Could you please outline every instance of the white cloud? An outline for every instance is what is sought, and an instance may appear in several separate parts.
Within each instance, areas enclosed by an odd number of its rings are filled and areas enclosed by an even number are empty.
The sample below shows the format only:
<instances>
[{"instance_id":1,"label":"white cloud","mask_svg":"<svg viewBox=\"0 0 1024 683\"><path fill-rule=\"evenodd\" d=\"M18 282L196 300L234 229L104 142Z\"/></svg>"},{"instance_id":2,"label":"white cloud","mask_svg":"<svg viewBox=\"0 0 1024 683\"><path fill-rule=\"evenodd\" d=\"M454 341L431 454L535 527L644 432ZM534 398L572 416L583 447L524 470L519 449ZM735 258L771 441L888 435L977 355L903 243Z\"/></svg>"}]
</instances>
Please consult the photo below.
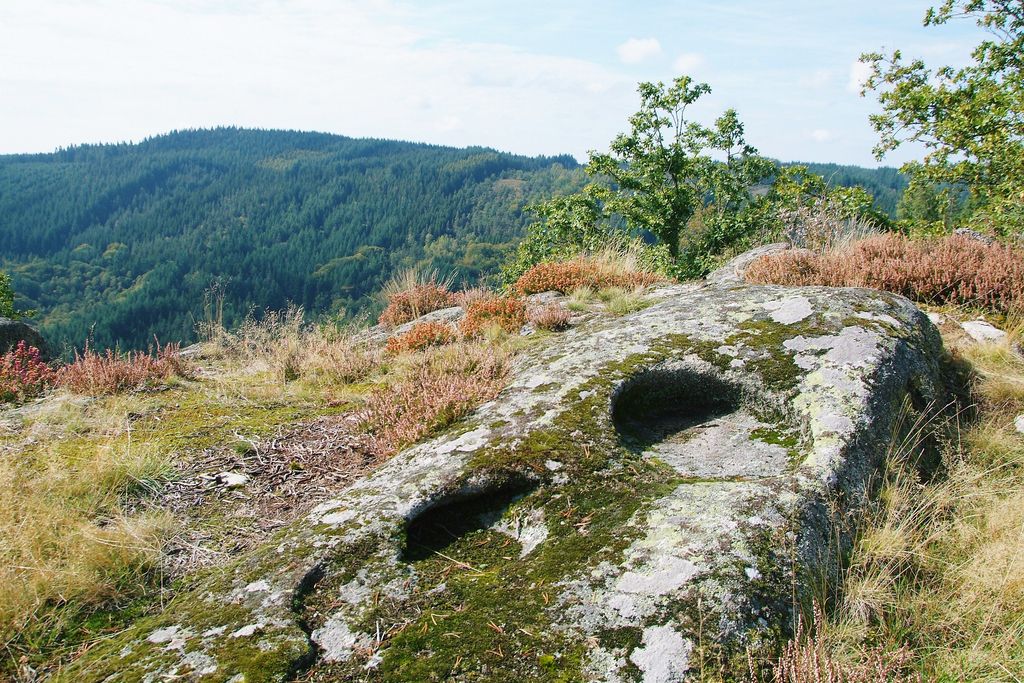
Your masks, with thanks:
<instances>
[{"instance_id":1,"label":"white cloud","mask_svg":"<svg viewBox=\"0 0 1024 683\"><path fill-rule=\"evenodd\" d=\"M799 80L799 85L803 87L815 89L822 88L828 85L833 80L833 71L826 69L816 69L814 72L801 76Z\"/></svg>"},{"instance_id":2,"label":"white cloud","mask_svg":"<svg viewBox=\"0 0 1024 683\"><path fill-rule=\"evenodd\" d=\"M676 74L684 75L688 75L703 65L705 61L703 55L696 53L683 53L678 56L673 63L673 68Z\"/></svg>"},{"instance_id":3,"label":"white cloud","mask_svg":"<svg viewBox=\"0 0 1024 683\"><path fill-rule=\"evenodd\" d=\"M831 141L834 137L832 132L826 129L816 129L810 132L811 139L818 143L823 143Z\"/></svg>"},{"instance_id":4,"label":"white cloud","mask_svg":"<svg viewBox=\"0 0 1024 683\"><path fill-rule=\"evenodd\" d=\"M84 142L136 140L175 129L229 125L326 131L352 136L415 140L448 145L484 145L527 154L566 150L578 156L613 136L632 100L633 78L592 61L515 48L508 45L447 40L411 26L400 5L388 0L305 0L215 3L204 0L92 0L48 0L40 5L33 1L0 2L0 93L0 153L42 151ZM579 111L595 112L589 126L578 126Z\"/></svg>"},{"instance_id":5,"label":"white cloud","mask_svg":"<svg viewBox=\"0 0 1024 683\"><path fill-rule=\"evenodd\" d=\"M849 78L847 86L848 91L859 94L863 88L864 84L870 76L872 71L871 66L858 60L853 62L850 67Z\"/></svg>"},{"instance_id":6,"label":"white cloud","mask_svg":"<svg viewBox=\"0 0 1024 683\"><path fill-rule=\"evenodd\" d=\"M621 61L627 64L637 64L657 55L661 54L662 50L660 43L656 38L631 38L615 48Z\"/></svg>"}]
</instances>

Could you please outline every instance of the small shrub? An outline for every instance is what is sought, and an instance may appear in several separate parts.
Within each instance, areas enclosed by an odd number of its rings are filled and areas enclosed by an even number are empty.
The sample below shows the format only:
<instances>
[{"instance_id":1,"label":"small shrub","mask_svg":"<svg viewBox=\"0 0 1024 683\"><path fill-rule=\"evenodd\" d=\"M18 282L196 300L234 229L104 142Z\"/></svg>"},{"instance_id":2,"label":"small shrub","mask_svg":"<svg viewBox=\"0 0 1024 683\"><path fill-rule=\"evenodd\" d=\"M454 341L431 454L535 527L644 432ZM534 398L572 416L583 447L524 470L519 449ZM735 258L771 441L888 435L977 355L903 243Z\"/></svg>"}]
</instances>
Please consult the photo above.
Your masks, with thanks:
<instances>
[{"instance_id":1,"label":"small shrub","mask_svg":"<svg viewBox=\"0 0 1024 683\"><path fill-rule=\"evenodd\" d=\"M156 381L167 380L174 376L190 377L192 373L191 366L181 358L178 344L169 344L158 348L155 355L141 352L131 352L121 355L108 348L103 354L97 353L87 347L82 355L77 354L74 362L61 368L56 375L56 383L75 393L90 395L105 395L138 388Z\"/></svg>"},{"instance_id":2,"label":"small shrub","mask_svg":"<svg viewBox=\"0 0 1024 683\"><path fill-rule=\"evenodd\" d=\"M17 347L0 357L0 401L20 401L41 395L55 381L55 372L41 359L39 349L27 345L23 340L18 343Z\"/></svg>"},{"instance_id":3,"label":"small shrub","mask_svg":"<svg viewBox=\"0 0 1024 683\"><path fill-rule=\"evenodd\" d=\"M509 371L508 356L494 347L480 344L459 344L455 346L431 349L425 356L419 358L400 381L377 390L368 399L361 420L362 427L373 435L378 452L383 456L390 456L403 447L415 443L431 432L442 429L473 410L477 405L496 396L506 383Z\"/></svg>"},{"instance_id":4,"label":"small shrub","mask_svg":"<svg viewBox=\"0 0 1024 683\"><path fill-rule=\"evenodd\" d=\"M1000 313L1009 313L1024 300L1024 252L1011 246L997 243L989 244L956 235L930 240L913 240L897 235L881 235L856 242L846 247L821 254L808 251L783 252L763 257L750 265L745 276L748 282L796 286L813 285L869 287L894 292L915 300L935 304L953 304L984 307Z\"/></svg>"},{"instance_id":5,"label":"small shrub","mask_svg":"<svg viewBox=\"0 0 1024 683\"><path fill-rule=\"evenodd\" d=\"M479 336L489 327L496 327L507 333L512 334L518 332L527 321L526 307L523 301L514 297L495 297L474 301L468 306L465 317L460 324L460 330L465 337L470 338Z\"/></svg>"},{"instance_id":6,"label":"small shrub","mask_svg":"<svg viewBox=\"0 0 1024 683\"><path fill-rule=\"evenodd\" d=\"M433 311L459 305L459 297L450 291L450 280L439 281L435 272L425 279L421 279L414 271L407 271L389 282L384 289L388 304L378 320L381 324L392 327L406 323Z\"/></svg>"},{"instance_id":7,"label":"small shrub","mask_svg":"<svg viewBox=\"0 0 1024 683\"><path fill-rule=\"evenodd\" d=\"M419 351L429 347L447 345L455 340L455 333L449 325L439 322L426 322L416 324L406 333L388 339L386 346L386 351L391 354L413 351Z\"/></svg>"},{"instance_id":8,"label":"small shrub","mask_svg":"<svg viewBox=\"0 0 1024 683\"><path fill-rule=\"evenodd\" d=\"M514 291L522 295L550 291L555 291L567 294L583 287L598 289L609 287L635 288L648 286L664 279L657 274L640 269L635 260L625 255L603 253L595 256L583 256L567 261L541 263L531 268L520 277L513 286Z\"/></svg>"},{"instance_id":9,"label":"small shrub","mask_svg":"<svg viewBox=\"0 0 1024 683\"><path fill-rule=\"evenodd\" d=\"M530 312L529 317L530 322L539 329L550 331L561 331L567 329L569 326L571 315L569 311L558 304L551 304L546 306L538 308Z\"/></svg>"}]
</instances>

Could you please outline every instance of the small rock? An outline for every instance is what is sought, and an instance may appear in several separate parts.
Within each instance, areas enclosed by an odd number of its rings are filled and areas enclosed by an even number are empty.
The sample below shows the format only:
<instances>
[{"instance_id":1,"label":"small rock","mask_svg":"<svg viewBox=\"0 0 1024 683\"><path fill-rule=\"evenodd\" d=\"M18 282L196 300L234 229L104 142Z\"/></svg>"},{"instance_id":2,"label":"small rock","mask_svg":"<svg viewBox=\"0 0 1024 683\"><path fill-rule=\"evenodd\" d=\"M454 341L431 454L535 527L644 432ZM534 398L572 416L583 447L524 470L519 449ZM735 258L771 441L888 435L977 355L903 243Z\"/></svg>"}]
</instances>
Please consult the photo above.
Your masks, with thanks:
<instances>
[{"instance_id":1,"label":"small rock","mask_svg":"<svg viewBox=\"0 0 1024 683\"><path fill-rule=\"evenodd\" d=\"M1017 416L1014 422L1015 427L1018 432L1024 434L1024 414L1022 414Z\"/></svg>"},{"instance_id":2,"label":"small rock","mask_svg":"<svg viewBox=\"0 0 1024 683\"><path fill-rule=\"evenodd\" d=\"M958 228L954 230L954 234L965 238L980 242L987 245L993 244L996 241L992 238L969 228Z\"/></svg>"},{"instance_id":3,"label":"small rock","mask_svg":"<svg viewBox=\"0 0 1024 683\"><path fill-rule=\"evenodd\" d=\"M218 485L227 488L235 488L244 486L249 482L250 478L246 475L242 473L230 472L222 472L216 475L215 480Z\"/></svg>"},{"instance_id":4,"label":"small rock","mask_svg":"<svg viewBox=\"0 0 1024 683\"><path fill-rule=\"evenodd\" d=\"M26 345L39 349L41 357L45 361L51 359L51 351L46 341L37 330L23 321L0 317L0 354L6 353L16 348L19 342L24 341Z\"/></svg>"},{"instance_id":5,"label":"small rock","mask_svg":"<svg viewBox=\"0 0 1024 683\"><path fill-rule=\"evenodd\" d=\"M927 312L927 316L934 326L939 326L946 322L946 316L940 313L936 312Z\"/></svg>"},{"instance_id":6,"label":"small rock","mask_svg":"<svg viewBox=\"0 0 1024 683\"><path fill-rule=\"evenodd\" d=\"M1007 336L1005 332L983 320L965 321L961 325L965 331L971 338L980 343L991 342L999 342L1004 340Z\"/></svg>"},{"instance_id":7,"label":"small rock","mask_svg":"<svg viewBox=\"0 0 1024 683\"><path fill-rule=\"evenodd\" d=\"M755 248L735 257L719 268L707 275L706 280L711 283L728 284L738 284L742 282L746 268L754 261L763 256L781 252L791 248L790 243L774 243Z\"/></svg>"}]
</instances>

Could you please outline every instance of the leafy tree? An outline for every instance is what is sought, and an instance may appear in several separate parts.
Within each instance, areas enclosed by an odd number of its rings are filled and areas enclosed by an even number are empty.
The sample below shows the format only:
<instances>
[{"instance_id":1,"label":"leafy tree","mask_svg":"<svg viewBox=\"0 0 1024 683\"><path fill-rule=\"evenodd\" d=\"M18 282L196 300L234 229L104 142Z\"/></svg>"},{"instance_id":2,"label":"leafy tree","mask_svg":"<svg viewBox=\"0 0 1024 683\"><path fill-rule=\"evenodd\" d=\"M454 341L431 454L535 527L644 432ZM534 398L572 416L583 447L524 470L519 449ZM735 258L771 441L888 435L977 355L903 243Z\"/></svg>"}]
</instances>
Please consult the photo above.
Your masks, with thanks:
<instances>
[{"instance_id":1,"label":"leafy tree","mask_svg":"<svg viewBox=\"0 0 1024 683\"><path fill-rule=\"evenodd\" d=\"M922 181L950 186L967 186L978 209L973 220L1003 234L1024 230L1024 3L1020 0L947 0L940 7L929 9L923 22L927 26L942 25L955 18L971 18L990 35L972 51L973 62L961 68L945 66L932 70L920 59L905 61L900 50L888 55L869 53L861 58L873 68L863 92L876 91L883 111L870 119L881 139L874 149L878 158L906 142L922 143L928 151L922 162L906 164L904 170Z\"/></svg>"},{"instance_id":2,"label":"leafy tree","mask_svg":"<svg viewBox=\"0 0 1024 683\"><path fill-rule=\"evenodd\" d=\"M533 208L539 220L528 227L527 235L503 274L508 282L539 261L607 247L632 247L650 267L669 273L695 277L707 271L724 248L750 232L754 223L752 188L776 171L775 163L757 155L756 150L745 142L743 126L734 110L728 110L709 127L688 119L686 109L711 89L683 75L667 86L662 83L641 83L638 88L641 99L640 109L630 117L630 131L616 136L607 153L591 152L586 171L594 180L577 194L555 198ZM645 235L657 240L657 245L644 244Z\"/></svg>"},{"instance_id":3,"label":"leafy tree","mask_svg":"<svg viewBox=\"0 0 1024 683\"><path fill-rule=\"evenodd\" d=\"M610 212L622 215L630 226L648 230L666 245L672 257L679 257L680 237L697 211L708 205L715 206L713 230L725 235L729 221L750 199L749 188L775 170L773 163L757 155L756 150L745 142L743 128L734 109L727 110L709 127L687 119L687 108L712 89L706 84L693 82L688 76L680 76L670 85L646 82L639 85L641 108L629 118L631 130L615 137L608 153L591 153L587 171L590 176L605 176L615 184L604 192L604 199ZM724 156L724 162L710 155L716 152Z\"/></svg>"},{"instance_id":4,"label":"leafy tree","mask_svg":"<svg viewBox=\"0 0 1024 683\"><path fill-rule=\"evenodd\" d=\"M14 300L15 294L12 286L11 279L6 273L0 272L0 317L5 317L11 319L18 319L32 312L17 310L14 304Z\"/></svg>"}]
</instances>

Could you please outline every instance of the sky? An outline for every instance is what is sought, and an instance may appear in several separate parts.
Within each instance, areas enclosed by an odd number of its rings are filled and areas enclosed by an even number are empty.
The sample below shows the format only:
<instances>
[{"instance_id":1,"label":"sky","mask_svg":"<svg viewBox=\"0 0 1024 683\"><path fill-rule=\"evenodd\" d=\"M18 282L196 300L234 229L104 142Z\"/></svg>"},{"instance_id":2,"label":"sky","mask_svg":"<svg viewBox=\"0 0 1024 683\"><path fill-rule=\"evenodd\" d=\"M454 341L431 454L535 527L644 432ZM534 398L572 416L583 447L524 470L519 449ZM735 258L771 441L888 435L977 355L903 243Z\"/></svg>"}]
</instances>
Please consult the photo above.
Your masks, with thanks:
<instances>
[{"instance_id":1,"label":"sky","mask_svg":"<svg viewBox=\"0 0 1024 683\"><path fill-rule=\"evenodd\" d=\"M227 125L316 131L459 146L479 145L522 154L571 154L585 162L589 150L604 150L637 108L636 83L689 75L713 88L694 110L694 117L707 123L727 108L735 108L746 127L747 139L763 154L779 159L879 165L870 151L876 140L867 118L878 107L874 97L860 98L861 52L899 49L930 64L963 64L981 34L969 21L925 29L921 23L929 0L632 0L177 0L0 0L0 153L43 152L80 143L134 141L173 130ZM899 149L881 163L894 166L920 155L919 149Z\"/></svg>"}]
</instances>

